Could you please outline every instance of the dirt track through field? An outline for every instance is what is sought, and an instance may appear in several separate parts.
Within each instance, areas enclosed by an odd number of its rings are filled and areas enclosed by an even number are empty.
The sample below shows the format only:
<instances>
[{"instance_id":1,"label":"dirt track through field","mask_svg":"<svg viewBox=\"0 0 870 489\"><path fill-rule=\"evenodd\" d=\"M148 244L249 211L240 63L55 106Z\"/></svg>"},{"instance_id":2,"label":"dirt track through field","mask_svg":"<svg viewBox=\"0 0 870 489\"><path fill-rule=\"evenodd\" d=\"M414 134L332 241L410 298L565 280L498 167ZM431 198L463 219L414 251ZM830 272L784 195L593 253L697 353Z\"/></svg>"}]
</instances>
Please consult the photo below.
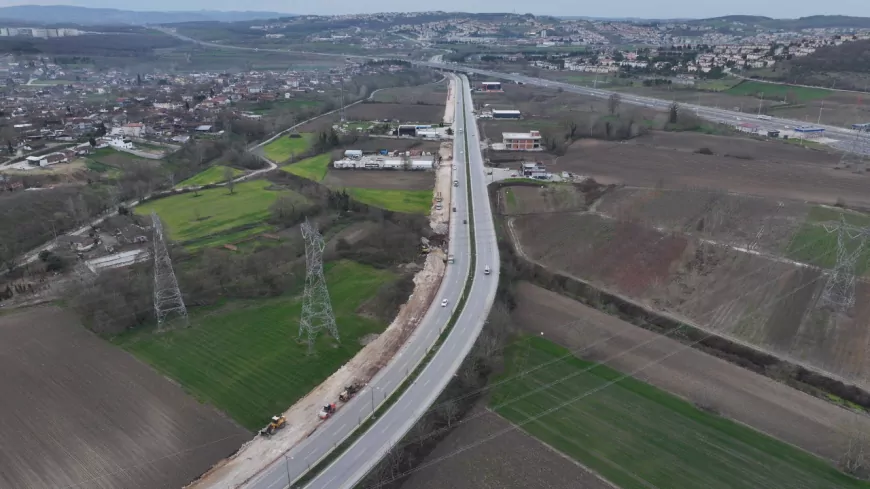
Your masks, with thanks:
<instances>
[{"instance_id":1,"label":"dirt track through field","mask_svg":"<svg viewBox=\"0 0 870 489\"><path fill-rule=\"evenodd\" d=\"M0 369L3 373L3 401L0 410L0 487L19 489L135 489L179 488L209 468L213 463L234 451L250 434L209 406L201 404L175 385L135 358L85 330L71 314L58 308L46 306L0 317L0 343L4 344L0 357Z\"/></svg>"},{"instance_id":2,"label":"dirt track through field","mask_svg":"<svg viewBox=\"0 0 870 489\"><path fill-rule=\"evenodd\" d=\"M858 415L727 362L625 322L555 293L524 282L518 285L519 304L513 315L518 325L530 334L539 334L568 348L583 351L577 356L596 361L603 361L609 366L623 372L631 372L653 362L636 377L691 401L714 409L726 416L828 459L837 460L847 439L842 431L858 422L865 430L870 430L870 418ZM675 351L680 352L659 361Z\"/></svg>"}]
</instances>

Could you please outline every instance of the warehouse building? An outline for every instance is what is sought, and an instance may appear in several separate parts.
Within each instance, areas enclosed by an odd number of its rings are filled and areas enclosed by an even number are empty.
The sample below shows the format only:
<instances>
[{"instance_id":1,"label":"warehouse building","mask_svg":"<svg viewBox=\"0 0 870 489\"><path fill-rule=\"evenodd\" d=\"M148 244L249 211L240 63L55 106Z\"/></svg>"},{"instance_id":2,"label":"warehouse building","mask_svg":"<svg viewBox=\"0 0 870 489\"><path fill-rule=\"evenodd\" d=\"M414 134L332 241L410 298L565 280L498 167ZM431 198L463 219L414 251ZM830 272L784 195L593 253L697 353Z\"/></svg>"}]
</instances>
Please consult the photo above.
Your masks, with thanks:
<instances>
[{"instance_id":1,"label":"warehouse building","mask_svg":"<svg viewBox=\"0 0 870 489\"><path fill-rule=\"evenodd\" d=\"M531 131L528 133L503 133L502 136L505 150L518 151L541 151L541 136L539 131Z\"/></svg>"},{"instance_id":2,"label":"warehouse building","mask_svg":"<svg viewBox=\"0 0 870 489\"><path fill-rule=\"evenodd\" d=\"M487 82L481 82L481 90L487 92L498 92L502 91L502 87L501 82L493 81Z\"/></svg>"},{"instance_id":3,"label":"warehouse building","mask_svg":"<svg viewBox=\"0 0 870 489\"><path fill-rule=\"evenodd\" d=\"M521 112L518 110L501 110L495 109L491 111L493 119L521 119Z\"/></svg>"}]
</instances>

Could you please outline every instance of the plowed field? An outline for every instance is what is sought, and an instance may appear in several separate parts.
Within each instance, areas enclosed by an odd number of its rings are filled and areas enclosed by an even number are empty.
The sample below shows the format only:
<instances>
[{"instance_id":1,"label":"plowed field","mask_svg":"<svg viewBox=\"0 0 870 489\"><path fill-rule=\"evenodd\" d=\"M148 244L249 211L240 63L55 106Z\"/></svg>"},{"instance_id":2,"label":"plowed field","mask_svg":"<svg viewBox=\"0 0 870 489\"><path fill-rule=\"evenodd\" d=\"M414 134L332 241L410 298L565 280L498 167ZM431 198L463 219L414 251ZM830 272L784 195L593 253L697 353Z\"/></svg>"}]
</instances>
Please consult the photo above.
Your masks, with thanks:
<instances>
[{"instance_id":1,"label":"plowed field","mask_svg":"<svg viewBox=\"0 0 870 489\"><path fill-rule=\"evenodd\" d=\"M214 463L233 452L250 437L249 433L210 407L199 403L177 386L129 354L91 334L69 313L53 307L41 307L18 313L0 316L0 337L4 346L0 359L0 369L3 373L3 401L0 408L0 487L20 489L52 489L65 488L112 489L179 488L205 471Z\"/></svg>"}]
</instances>

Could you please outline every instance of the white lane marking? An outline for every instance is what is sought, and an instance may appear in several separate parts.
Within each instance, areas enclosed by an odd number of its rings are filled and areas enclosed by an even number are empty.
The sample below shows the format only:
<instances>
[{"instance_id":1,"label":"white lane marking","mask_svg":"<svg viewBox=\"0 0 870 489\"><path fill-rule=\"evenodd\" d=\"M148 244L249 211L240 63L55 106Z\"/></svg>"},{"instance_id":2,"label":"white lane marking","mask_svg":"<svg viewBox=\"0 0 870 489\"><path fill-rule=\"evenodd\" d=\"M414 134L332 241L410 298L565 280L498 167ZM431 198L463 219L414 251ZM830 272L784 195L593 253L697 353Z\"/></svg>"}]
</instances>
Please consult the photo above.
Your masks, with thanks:
<instances>
[{"instance_id":1,"label":"white lane marking","mask_svg":"<svg viewBox=\"0 0 870 489\"><path fill-rule=\"evenodd\" d=\"M429 383L431 379L427 379L422 385L422 387L426 387Z\"/></svg>"}]
</instances>

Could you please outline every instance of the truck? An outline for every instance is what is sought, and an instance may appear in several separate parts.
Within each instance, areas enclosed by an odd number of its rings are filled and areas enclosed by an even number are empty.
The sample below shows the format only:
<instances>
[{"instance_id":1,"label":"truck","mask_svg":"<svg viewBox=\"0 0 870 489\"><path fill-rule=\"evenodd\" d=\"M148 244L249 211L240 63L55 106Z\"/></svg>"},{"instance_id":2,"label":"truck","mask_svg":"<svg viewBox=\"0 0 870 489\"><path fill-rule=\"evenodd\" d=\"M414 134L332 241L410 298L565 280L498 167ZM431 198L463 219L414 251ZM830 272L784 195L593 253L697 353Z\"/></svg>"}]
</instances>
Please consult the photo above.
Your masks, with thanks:
<instances>
[{"instance_id":1,"label":"truck","mask_svg":"<svg viewBox=\"0 0 870 489\"><path fill-rule=\"evenodd\" d=\"M325 420L331 417L336 411L337 407L335 403L330 403L325 405L324 405L318 415L321 420Z\"/></svg>"},{"instance_id":2,"label":"truck","mask_svg":"<svg viewBox=\"0 0 870 489\"><path fill-rule=\"evenodd\" d=\"M452 264L455 263L455 258L453 254L449 254L448 257L448 263Z\"/></svg>"},{"instance_id":3,"label":"truck","mask_svg":"<svg viewBox=\"0 0 870 489\"><path fill-rule=\"evenodd\" d=\"M339 401L347 403L361 388L358 382L354 382L346 387L339 395Z\"/></svg>"},{"instance_id":4,"label":"truck","mask_svg":"<svg viewBox=\"0 0 870 489\"><path fill-rule=\"evenodd\" d=\"M772 117L768 115L759 114L757 117L758 119L763 120L772 120Z\"/></svg>"},{"instance_id":5,"label":"truck","mask_svg":"<svg viewBox=\"0 0 870 489\"><path fill-rule=\"evenodd\" d=\"M443 201L443 198L441 192L437 192L435 196L435 202L439 202L439 203Z\"/></svg>"},{"instance_id":6,"label":"truck","mask_svg":"<svg viewBox=\"0 0 870 489\"><path fill-rule=\"evenodd\" d=\"M454 180L453 185L454 187L458 187L459 185L459 184L458 180Z\"/></svg>"}]
</instances>

